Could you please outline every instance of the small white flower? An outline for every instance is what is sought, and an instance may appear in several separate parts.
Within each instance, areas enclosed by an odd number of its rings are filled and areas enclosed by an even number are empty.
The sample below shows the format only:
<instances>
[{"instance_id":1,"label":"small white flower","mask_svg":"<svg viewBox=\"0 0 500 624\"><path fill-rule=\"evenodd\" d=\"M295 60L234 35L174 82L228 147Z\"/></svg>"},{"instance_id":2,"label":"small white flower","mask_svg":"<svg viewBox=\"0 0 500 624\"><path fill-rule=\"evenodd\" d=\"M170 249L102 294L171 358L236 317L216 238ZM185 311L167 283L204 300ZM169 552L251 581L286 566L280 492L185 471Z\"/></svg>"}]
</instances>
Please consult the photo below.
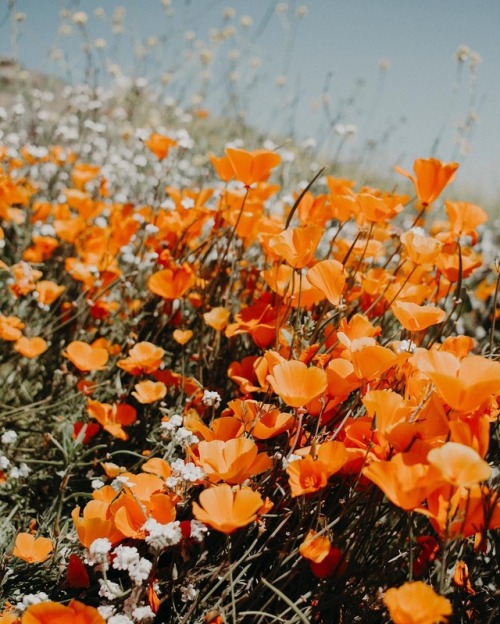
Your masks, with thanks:
<instances>
[{"instance_id":1,"label":"small white flower","mask_svg":"<svg viewBox=\"0 0 500 624\"><path fill-rule=\"evenodd\" d=\"M154 619L155 615L151 608L148 606L143 606L141 607L136 607L132 612L132 616L136 621L141 622L148 622Z\"/></svg>"},{"instance_id":2,"label":"small white flower","mask_svg":"<svg viewBox=\"0 0 500 624\"><path fill-rule=\"evenodd\" d=\"M199 592L194 586L191 582L188 585L181 588L181 600L184 602L190 602L195 600Z\"/></svg>"},{"instance_id":3,"label":"small white flower","mask_svg":"<svg viewBox=\"0 0 500 624\"><path fill-rule=\"evenodd\" d=\"M0 438L1 442L4 446L7 446L15 442L17 438L17 434L15 431L11 430L7 430L2 434L1 439Z\"/></svg>"},{"instance_id":4,"label":"small white flower","mask_svg":"<svg viewBox=\"0 0 500 624\"><path fill-rule=\"evenodd\" d=\"M114 549L113 553L115 556L113 560L112 567L118 570L126 570L128 571L139 563L140 557L137 548L120 545Z\"/></svg>"},{"instance_id":5,"label":"small white flower","mask_svg":"<svg viewBox=\"0 0 500 624\"><path fill-rule=\"evenodd\" d=\"M205 390L203 396L202 401L204 405L208 406L212 406L217 409L220 405L221 399L220 395L215 391Z\"/></svg>"}]
</instances>

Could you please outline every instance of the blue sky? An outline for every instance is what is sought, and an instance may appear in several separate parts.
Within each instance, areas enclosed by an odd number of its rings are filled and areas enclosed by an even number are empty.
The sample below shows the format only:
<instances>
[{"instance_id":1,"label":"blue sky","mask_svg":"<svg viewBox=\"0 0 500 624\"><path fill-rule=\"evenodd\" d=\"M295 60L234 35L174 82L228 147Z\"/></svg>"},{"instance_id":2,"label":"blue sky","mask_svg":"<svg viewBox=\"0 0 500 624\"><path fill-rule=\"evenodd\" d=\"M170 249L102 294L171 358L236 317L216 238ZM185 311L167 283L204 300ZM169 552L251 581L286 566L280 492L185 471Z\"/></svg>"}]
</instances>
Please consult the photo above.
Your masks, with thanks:
<instances>
[{"instance_id":1,"label":"blue sky","mask_svg":"<svg viewBox=\"0 0 500 624\"><path fill-rule=\"evenodd\" d=\"M173 69L176 77L170 88L173 95L178 97L182 80L197 89L194 66L185 60L182 52L197 41L209 42L209 30L234 24L239 34L220 49L212 73L210 102L215 111L227 95L229 82L216 71L227 72L229 52L237 47L242 54L235 66L238 76L234 87L253 124L285 133L292 127L299 137L324 136L326 126L320 103L326 82L332 115L342 124L356 124L358 132L342 154L367 154L367 165L372 158L389 166L397 163L410 168L414 158L429 156L436 137L441 137L435 155L445 160L458 159L462 162L457 180L497 191L500 160L500 2L496 0L314 0L281 2L281 15L274 0L172 0L167 14L160 0L67 0L17 0L17 10L26 13L26 21L19 25L19 51L22 62L31 69L54 70L47 50L55 44L66 50L72 62L73 76L80 76L85 63L80 48L82 38L58 36L59 14L62 7L88 12L90 41L103 36L108 42L105 55L133 71L132 49L152 35L165 39L161 54L157 48L146 69L153 81ZM456 125L472 110L479 117L471 132L469 153L465 157L456 151ZM109 18L118 4L126 8L125 31L120 44L112 43ZM475 84L471 82L470 57L459 66L453 54L464 44L481 56ZM0 54L10 54L9 22L3 23L0 32ZM261 58L256 80L252 83L249 59ZM221 17L227 5L235 8L236 16L225 23ZM97 7L103 7L108 17L107 24L93 14ZM250 15L253 23L245 29L240 26L240 17ZM384 58L390 62L389 70L381 73L378 63ZM306 5L308 15L296 20L295 12ZM372 139L379 149L372 155L366 144ZM278 87L275 79L285 73L287 84ZM194 33L193 43L183 39L187 30Z\"/></svg>"}]
</instances>

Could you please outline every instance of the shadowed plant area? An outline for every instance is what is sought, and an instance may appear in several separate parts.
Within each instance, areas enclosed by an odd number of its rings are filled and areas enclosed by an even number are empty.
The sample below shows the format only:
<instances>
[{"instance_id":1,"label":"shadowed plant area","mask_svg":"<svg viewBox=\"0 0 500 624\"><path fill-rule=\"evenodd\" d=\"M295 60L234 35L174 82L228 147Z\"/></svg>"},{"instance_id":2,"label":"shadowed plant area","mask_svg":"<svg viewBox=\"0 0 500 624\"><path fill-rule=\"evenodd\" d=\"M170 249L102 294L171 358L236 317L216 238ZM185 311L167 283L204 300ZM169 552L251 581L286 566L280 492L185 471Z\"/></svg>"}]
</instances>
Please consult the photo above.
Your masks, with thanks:
<instances>
[{"instance_id":1,"label":"shadowed plant area","mask_svg":"<svg viewBox=\"0 0 500 624\"><path fill-rule=\"evenodd\" d=\"M330 128L341 140L331 152L253 127L229 112L251 94L229 90L226 115L214 116L201 97L187 106L166 99L137 75L101 86L96 63L107 42L88 38L87 15L80 4L64 10L61 23L76 30L86 43L87 75L83 83L30 72L13 60L4 63L0 126L0 624L271 624L275 623L492 624L500 617L498 594L499 564L500 262L493 214L455 189L462 163L425 153L410 166L370 175L363 159L342 161L342 146L353 128ZM13 54L24 15L9 1ZM114 10L111 30L119 39L125 17ZM185 84L189 94L193 57L186 57ZM201 69L210 62L206 48L197 47ZM293 5L295 19L303 20L307 8ZM284 19L286 3L268 3ZM238 28L250 28L249 17L241 16ZM236 16L226 7L227 29ZM297 26L289 22L290 47Z\"/></svg>"}]
</instances>

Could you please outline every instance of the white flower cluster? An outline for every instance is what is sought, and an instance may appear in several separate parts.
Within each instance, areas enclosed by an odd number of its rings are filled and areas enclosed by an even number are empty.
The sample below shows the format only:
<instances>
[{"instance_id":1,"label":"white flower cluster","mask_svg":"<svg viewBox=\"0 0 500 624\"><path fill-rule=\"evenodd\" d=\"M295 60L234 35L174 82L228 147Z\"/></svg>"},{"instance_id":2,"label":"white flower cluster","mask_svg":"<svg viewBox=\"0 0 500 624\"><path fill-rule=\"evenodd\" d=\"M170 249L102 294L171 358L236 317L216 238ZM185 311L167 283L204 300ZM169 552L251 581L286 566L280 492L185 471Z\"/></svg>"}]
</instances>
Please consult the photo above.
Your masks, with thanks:
<instances>
[{"instance_id":1,"label":"white flower cluster","mask_svg":"<svg viewBox=\"0 0 500 624\"><path fill-rule=\"evenodd\" d=\"M199 591L196 589L192 583L190 583L181 588L181 601L186 602L191 602L195 600L198 595Z\"/></svg>"},{"instance_id":2,"label":"white flower cluster","mask_svg":"<svg viewBox=\"0 0 500 624\"><path fill-rule=\"evenodd\" d=\"M203 396L202 401L204 405L217 408L219 407L221 402L221 398L217 391L213 391L205 390Z\"/></svg>"},{"instance_id":3,"label":"white flower cluster","mask_svg":"<svg viewBox=\"0 0 500 624\"><path fill-rule=\"evenodd\" d=\"M106 571L109 567L108 562L108 555L112 548L111 542L106 538L96 538L90 545L88 551L88 555L86 558L86 563L90 565L99 564L102 571Z\"/></svg>"},{"instance_id":4,"label":"white flower cluster","mask_svg":"<svg viewBox=\"0 0 500 624\"><path fill-rule=\"evenodd\" d=\"M2 435L0 439L2 445L4 446L8 446L12 444L16 441L17 437L17 433L15 431L11 430L6 430Z\"/></svg>"},{"instance_id":5,"label":"white flower cluster","mask_svg":"<svg viewBox=\"0 0 500 624\"><path fill-rule=\"evenodd\" d=\"M22 600L15 605L15 607L18 612L22 612L28 608L29 606L49 601L48 595L44 592L40 592L35 594L27 594L23 596Z\"/></svg>"},{"instance_id":6,"label":"white flower cluster","mask_svg":"<svg viewBox=\"0 0 500 624\"><path fill-rule=\"evenodd\" d=\"M179 485L184 483L191 484L201 480L205 477L203 470L197 466L192 462L185 462L181 459L177 459L172 462L171 466L172 472L171 476L167 478L166 483L168 487L174 489Z\"/></svg>"},{"instance_id":7,"label":"white flower cluster","mask_svg":"<svg viewBox=\"0 0 500 624\"><path fill-rule=\"evenodd\" d=\"M182 426L183 422L182 416L175 414L167 421L163 421L161 424L161 438L167 440L171 440L177 446L186 446L198 443L199 439L189 430Z\"/></svg>"},{"instance_id":8,"label":"white flower cluster","mask_svg":"<svg viewBox=\"0 0 500 624\"><path fill-rule=\"evenodd\" d=\"M120 545L114 549L113 553L114 557L112 565L114 569L127 571L130 578L137 586L148 580L152 568L152 564L147 558L141 558L136 548Z\"/></svg>"},{"instance_id":9,"label":"white flower cluster","mask_svg":"<svg viewBox=\"0 0 500 624\"><path fill-rule=\"evenodd\" d=\"M178 544L182 538L182 534L179 521L175 521L165 524L158 523L154 518L150 518L146 522L143 527L148 533L145 539L146 543L154 550L162 550L170 546Z\"/></svg>"},{"instance_id":10,"label":"white flower cluster","mask_svg":"<svg viewBox=\"0 0 500 624\"><path fill-rule=\"evenodd\" d=\"M197 542L202 542L206 535L208 531L208 527L203 523L193 519L190 523L190 539L191 539Z\"/></svg>"}]
</instances>

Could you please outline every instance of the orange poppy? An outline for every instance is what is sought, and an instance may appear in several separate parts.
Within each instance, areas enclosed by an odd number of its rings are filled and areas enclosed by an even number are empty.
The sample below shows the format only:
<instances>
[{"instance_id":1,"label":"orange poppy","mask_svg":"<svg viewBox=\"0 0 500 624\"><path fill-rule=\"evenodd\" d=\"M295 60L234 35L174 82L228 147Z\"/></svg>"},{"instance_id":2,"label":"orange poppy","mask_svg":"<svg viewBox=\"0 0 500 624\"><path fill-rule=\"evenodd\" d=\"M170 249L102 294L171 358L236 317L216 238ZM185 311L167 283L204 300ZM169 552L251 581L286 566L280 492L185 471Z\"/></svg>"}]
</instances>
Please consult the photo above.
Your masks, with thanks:
<instances>
[{"instance_id":1,"label":"orange poppy","mask_svg":"<svg viewBox=\"0 0 500 624\"><path fill-rule=\"evenodd\" d=\"M346 281L346 276L342 264L336 260L329 259L317 263L307 272L307 280L316 288L321 291L332 305L337 306L339 305L342 294Z\"/></svg>"},{"instance_id":2,"label":"orange poppy","mask_svg":"<svg viewBox=\"0 0 500 624\"><path fill-rule=\"evenodd\" d=\"M319 563L325 559L330 551L331 543L326 535L318 535L316 531L310 530L299 547L299 553L305 558L317 563Z\"/></svg>"},{"instance_id":3,"label":"orange poppy","mask_svg":"<svg viewBox=\"0 0 500 624\"><path fill-rule=\"evenodd\" d=\"M394 315L399 321L403 327L409 331L421 331L431 326L442 322L446 315L445 311L435 306L427 305L420 305L410 302L397 300L391 305L391 309Z\"/></svg>"},{"instance_id":4,"label":"orange poppy","mask_svg":"<svg viewBox=\"0 0 500 624\"><path fill-rule=\"evenodd\" d=\"M310 264L314 257L315 251L324 232L324 229L316 225L311 224L294 228L288 228L279 233L272 236L268 239L267 243L270 249L275 253L277 257L284 259L291 267L298 269L302 268Z\"/></svg>"},{"instance_id":5,"label":"orange poppy","mask_svg":"<svg viewBox=\"0 0 500 624\"><path fill-rule=\"evenodd\" d=\"M72 600L67 606L56 602L44 602L30 605L23 614L20 624L105 624L105 620L95 607L88 606L76 600Z\"/></svg>"},{"instance_id":6,"label":"orange poppy","mask_svg":"<svg viewBox=\"0 0 500 624\"><path fill-rule=\"evenodd\" d=\"M434 262L438 256L442 248L442 243L434 238L425 235L419 234L411 230L401 234L400 239L404 246L408 255L412 262L418 265L426 264L430 264Z\"/></svg>"},{"instance_id":7,"label":"orange poppy","mask_svg":"<svg viewBox=\"0 0 500 624\"><path fill-rule=\"evenodd\" d=\"M83 372L87 372L104 369L109 357L108 351L106 349L95 347L81 341L74 341L67 345L66 351L63 352L63 356L69 359L77 369Z\"/></svg>"},{"instance_id":8,"label":"orange poppy","mask_svg":"<svg viewBox=\"0 0 500 624\"><path fill-rule=\"evenodd\" d=\"M157 346L152 343L144 341L136 344L129 352L128 357L117 362L118 367L134 375L138 375L142 373L150 374L156 371L160 366L165 352L162 348Z\"/></svg>"},{"instance_id":9,"label":"orange poppy","mask_svg":"<svg viewBox=\"0 0 500 624\"><path fill-rule=\"evenodd\" d=\"M128 440L128 434L123 430L123 426L127 426L134 423L137 415L135 408L127 404L115 404L111 405L106 403L102 403L88 398L87 403L87 411L90 417L95 419L107 431L116 438L124 440Z\"/></svg>"},{"instance_id":10,"label":"orange poppy","mask_svg":"<svg viewBox=\"0 0 500 624\"><path fill-rule=\"evenodd\" d=\"M53 549L53 544L50 539L43 537L34 538L36 537L29 533L19 533L16 538L13 553L13 555L23 560L28 563L42 563L48 559Z\"/></svg>"},{"instance_id":11,"label":"orange poppy","mask_svg":"<svg viewBox=\"0 0 500 624\"><path fill-rule=\"evenodd\" d=\"M402 509L411 510L421 504L428 494L439 487L443 482L439 471L428 464L423 463L419 455L411 452L395 454L389 461L374 461L362 470L362 474L376 484L390 501Z\"/></svg>"},{"instance_id":12,"label":"orange poppy","mask_svg":"<svg viewBox=\"0 0 500 624\"><path fill-rule=\"evenodd\" d=\"M151 292L165 299L170 300L180 298L195 284L196 276L190 267L186 264L178 267L164 269L153 274L148 278L147 285Z\"/></svg>"},{"instance_id":13,"label":"orange poppy","mask_svg":"<svg viewBox=\"0 0 500 624\"><path fill-rule=\"evenodd\" d=\"M198 520L225 534L230 534L239 528L246 526L257 519L258 512L265 503L259 494L248 487L242 487L234 492L229 484L221 484L204 490L200 495L199 500L200 504L193 502L192 508L194 517Z\"/></svg>"},{"instance_id":14,"label":"orange poppy","mask_svg":"<svg viewBox=\"0 0 500 624\"><path fill-rule=\"evenodd\" d=\"M190 330L184 330L176 329L173 333L173 337L176 342L182 346L186 344L192 338L193 334L194 333Z\"/></svg>"},{"instance_id":15,"label":"orange poppy","mask_svg":"<svg viewBox=\"0 0 500 624\"><path fill-rule=\"evenodd\" d=\"M223 307L216 307L205 313L204 312L203 316L205 323L214 329L218 331L222 331L226 326L230 315L230 311Z\"/></svg>"},{"instance_id":16,"label":"orange poppy","mask_svg":"<svg viewBox=\"0 0 500 624\"><path fill-rule=\"evenodd\" d=\"M65 290L65 286L61 286L52 281L48 280L40 280L36 285L35 289L38 295L38 303L45 305L49 305L53 303Z\"/></svg>"},{"instance_id":17,"label":"orange poppy","mask_svg":"<svg viewBox=\"0 0 500 624\"><path fill-rule=\"evenodd\" d=\"M469 488L486 480L491 476L492 469L473 448L454 442L447 442L441 446L430 450L427 456L427 461L439 471L442 479L453 486Z\"/></svg>"},{"instance_id":18,"label":"orange poppy","mask_svg":"<svg viewBox=\"0 0 500 624\"><path fill-rule=\"evenodd\" d=\"M223 182L229 182L235 176L235 172L232 164L228 156L224 156L217 158L214 154L210 153L209 158L216 172Z\"/></svg>"},{"instance_id":19,"label":"orange poppy","mask_svg":"<svg viewBox=\"0 0 500 624\"><path fill-rule=\"evenodd\" d=\"M152 133L148 140L144 141L144 143L150 150L159 160L163 160L168 154L170 148L177 145L176 141L162 134L156 133Z\"/></svg>"},{"instance_id":20,"label":"orange poppy","mask_svg":"<svg viewBox=\"0 0 500 624\"><path fill-rule=\"evenodd\" d=\"M474 204L467 202L456 202L446 201L445 206L452 232L456 236L471 235L475 243L477 238L476 231L477 227L488 220L488 214L484 209Z\"/></svg>"},{"instance_id":21,"label":"orange poppy","mask_svg":"<svg viewBox=\"0 0 500 624\"><path fill-rule=\"evenodd\" d=\"M442 351L418 349L410 361L416 368L424 373L433 381L439 395L449 406L458 411L468 412L473 410L485 403L494 395L500 393L500 362L496 362L480 356L474 355L466 357L460 360L451 353Z\"/></svg>"},{"instance_id":22,"label":"orange poppy","mask_svg":"<svg viewBox=\"0 0 500 624\"><path fill-rule=\"evenodd\" d=\"M277 153L266 150L258 150L251 152L245 150L239 149L226 148L226 154L234 171L234 177L248 187L257 182L261 182L265 181L269 178L271 170L281 163L281 158Z\"/></svg>"},{"instance_id":23,"label":"orange poppy","mask_svg":"<svg viewBox=\"0 0 500 624\"><path fill-rule=\"evenodd\" d=\"M167 388L163 382L154 382L150 380L146 380L138 383L134 387L135 391L130 394L135 397L137 401L143 404L148 404L162 399L166 396Z\"/></svg>"},{"instance_id":24,"label":"orange poppy","mask_svg":"<svg viewBox=\"0 0 500 624\"><path fill-rule=\"evenodd\" d=\"M448 618L452 613L452 608L450 602L444 597L439 595L428 585L420 581L404 583L400 588L391 588L384 593L383 600L390 613L390 616L394 624L435 624L439 622L446 622Z\"/></svg>"},{"instance_id":25,"label":"orange poppy","mask_svg":"<svg viewBox=\"0 0 500 624\"><path fill-rule=\"evenodd\" d=\"M216 483L222 480L231 485L240 484L247 479L272 467L272 459L265 453L258 453L258 448L255 442L244 436L225 441L217 440L203 441L198 444L198 456L197 461L211 481Z\"/></svg>"},{"instance_id":26,"label":"orange poppy","mask_svg":"<svg viewBox=\"0 0 500 624\"><path fill-rule=\"evenodd\" d=\"M43 338L39 337L28 338L23 336L16 341L13 349L25 357L32 359L45 352L48 348L47 342Z\"/></svg>"},{"instance_id":27,"label":"orange poppy","mask_svg":"<svg viewBox=\"0 0 500 624\"><path fill-rule=\"evenodd\" d=\"M107 538L113 544L120 542L125 536L115 526L109 514L109 502L102 500L92 500L88 502L83 510L83 515L80 517L80 508L78 505L72 512L72 517L79 539L83 546L89 548L94 540L100 538ZM116 492L111 487L112 493L112 497L116 496Z\"/></svg>"},{"instance_id":28,"label":"orange poppy","mask_svg":"<svg viewBox=\"0 0 500 624\"><path fill-rule=\"evenodd\" d=\"M267 376L267 380L271 385L273 389L288 406L295 407L302 407L325 392L327 385L327 377L325 371L316 367L312 367L308 368L303 362L291 360L281 362L273 367L271 374Z\"/></svg>"},{"instance_id":29,"label":"orange poppy","mask_svg":"<svg viewBox=\"0 0 500 624\"><path fill-rule=\"evenodd\" d=\"M411 174L399 167L395 167L395 171L407 177L413 182L418 198L423 205L426 206L433 202L440 194L447 184L453 180L455 172L459 166L457 162L446 163L434 158L428 159L417 159L414 163L414 169L415 175Z\"/></svg>"},{"instance_id":30,"label":"orange poppy","mask_svg":"<svg viewBox=\"0 0 500 624\"><path fill-rule=\"evenodd\" d=\"M289 477L289 481L292 498L306 494L315 492L325 487L328 481L328 473L325 465L321 462L315 461L311 455L308 455L302 459L294 461L288 465L286 471Z\"/></svg>"},{"instance_id":31,"label":"orange poppy","mask_svg":"<svg viewBox=\"0 0 500 624\"><path fill-rule=\"evenodd\" d=\"M338 472L349 459L349 455L343 443L336 441L328 441L318 446L315 459L311 454L311 448L304 448L296 451L302 455L308 453L303 459L294 461L288 465L286 471L289 477L289 481L292 497L314 492L322 488L327 484L329 477Z\"/></svg>"}]
</instances>

